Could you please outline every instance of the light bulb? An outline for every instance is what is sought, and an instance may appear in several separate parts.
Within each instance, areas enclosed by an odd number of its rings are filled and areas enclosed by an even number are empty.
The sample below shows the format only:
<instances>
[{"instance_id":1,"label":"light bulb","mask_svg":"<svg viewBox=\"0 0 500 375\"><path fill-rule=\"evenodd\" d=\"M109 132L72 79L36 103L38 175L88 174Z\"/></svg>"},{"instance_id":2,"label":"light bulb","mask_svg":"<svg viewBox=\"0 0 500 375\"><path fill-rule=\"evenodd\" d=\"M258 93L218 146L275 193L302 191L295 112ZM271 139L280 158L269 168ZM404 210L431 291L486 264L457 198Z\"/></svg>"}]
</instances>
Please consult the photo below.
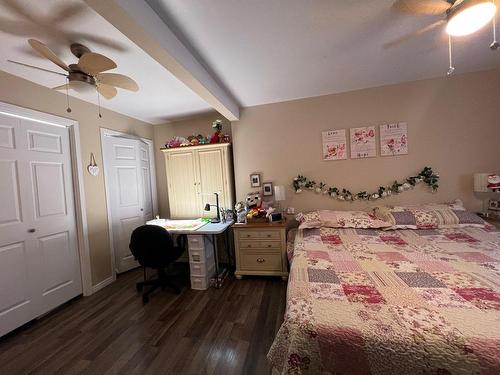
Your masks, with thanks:
<instances>
[{"instance_id":1,"label":"light bulb","mask_svg":"<svg viewBox=\"0 0 500 375\"><path fill-rule=\"evenodd\" d=\"M496 11L496 7L493 2L485 1L470 6L451 15L451 16L446 27L446 31L449 35L456 36L463 36L471 34L482 28L484 26L492 19Z\"/></svg>"}]
</instances>

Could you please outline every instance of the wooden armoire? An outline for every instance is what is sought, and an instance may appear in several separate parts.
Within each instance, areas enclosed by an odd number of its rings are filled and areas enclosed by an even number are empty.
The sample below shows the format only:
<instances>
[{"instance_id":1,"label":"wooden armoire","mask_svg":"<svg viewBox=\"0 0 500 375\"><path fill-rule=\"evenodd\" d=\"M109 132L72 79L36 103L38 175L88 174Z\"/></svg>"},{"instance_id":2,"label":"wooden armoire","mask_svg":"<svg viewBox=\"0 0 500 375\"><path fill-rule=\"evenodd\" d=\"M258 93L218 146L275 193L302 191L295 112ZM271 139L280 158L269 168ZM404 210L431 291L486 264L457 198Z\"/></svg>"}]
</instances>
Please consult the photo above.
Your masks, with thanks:
<instances>
[{"instance_id":1,"label":"wooden armoire","mask_svg":"<svg viewBox=\"0 0 500 375\"><path fill-rule=\"evenodd\" d=\"M170 214L170 218L177 219L190 219L202 217L216 217L216 210L213 206L210 212L203 211L206 203L215 204L214 192L219 192L219 203L221 208L230 209L234 208L234 190L231 147L229 143L224 143L167 149L163 149L165 158Z\"/></svg>"}]
</instances>

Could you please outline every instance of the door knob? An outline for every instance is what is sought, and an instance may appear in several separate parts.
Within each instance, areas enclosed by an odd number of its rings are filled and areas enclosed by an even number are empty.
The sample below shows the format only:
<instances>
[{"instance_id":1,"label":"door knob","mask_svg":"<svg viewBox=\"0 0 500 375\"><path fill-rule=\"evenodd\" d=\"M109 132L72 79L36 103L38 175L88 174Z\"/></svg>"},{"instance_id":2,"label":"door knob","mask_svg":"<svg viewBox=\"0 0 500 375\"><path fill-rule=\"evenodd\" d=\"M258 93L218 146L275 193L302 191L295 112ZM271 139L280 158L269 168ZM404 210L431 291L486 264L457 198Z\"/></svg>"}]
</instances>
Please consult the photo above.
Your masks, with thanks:
<instances>
[{"instance_id":1,"label":"door knob","mask_svg":"<svg viewBox=\"0 0 500 375\"><path fill-rule=\"evenodd\" d=\"M30 233L32 233L36 232L36 229L35 228L32 228L28 229L29 234Z\"/></svg>"},{"instance_id":2,"label":"door knob","mask_svg":"<svg viewBox=\"0 0 500 375\"><path fill-rule=\"evenodd\" d=\"M140 211L144 211L143 207L142 209L141 207Z\"/></svg>"}]
</instances>

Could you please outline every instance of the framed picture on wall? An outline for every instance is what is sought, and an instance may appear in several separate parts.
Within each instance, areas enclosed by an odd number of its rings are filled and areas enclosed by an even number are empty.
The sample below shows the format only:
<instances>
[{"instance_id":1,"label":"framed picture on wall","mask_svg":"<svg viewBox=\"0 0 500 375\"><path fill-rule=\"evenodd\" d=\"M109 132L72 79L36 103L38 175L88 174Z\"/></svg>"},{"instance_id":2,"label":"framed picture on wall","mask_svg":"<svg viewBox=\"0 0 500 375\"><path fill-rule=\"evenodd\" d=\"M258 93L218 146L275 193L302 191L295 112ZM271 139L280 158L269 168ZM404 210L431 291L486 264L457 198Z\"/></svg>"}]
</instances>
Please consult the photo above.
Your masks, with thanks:
<instances>
[{"instance_id":1,"label":"framed picture on wall","mask_svg":"<svg viewBox=\"0 0 500 375\"><path fill-rule=\"evenodd\" d=\"M264 182L262 186L263 186L263 195L266 196L272 196L273 194L273 186L272 182Z\"/></svg>"},{"instance_id":2,"label":"framed picture on wall","mask_svg":"<svg viewBox=\"0 0 500 375\"><path fill-rule=\"evenodd\" d=\"M253 188L262 186L261 185L261 177L260 173L253 173L250 175L250 179L251 187Z\"/></svg>"}]
</instances>

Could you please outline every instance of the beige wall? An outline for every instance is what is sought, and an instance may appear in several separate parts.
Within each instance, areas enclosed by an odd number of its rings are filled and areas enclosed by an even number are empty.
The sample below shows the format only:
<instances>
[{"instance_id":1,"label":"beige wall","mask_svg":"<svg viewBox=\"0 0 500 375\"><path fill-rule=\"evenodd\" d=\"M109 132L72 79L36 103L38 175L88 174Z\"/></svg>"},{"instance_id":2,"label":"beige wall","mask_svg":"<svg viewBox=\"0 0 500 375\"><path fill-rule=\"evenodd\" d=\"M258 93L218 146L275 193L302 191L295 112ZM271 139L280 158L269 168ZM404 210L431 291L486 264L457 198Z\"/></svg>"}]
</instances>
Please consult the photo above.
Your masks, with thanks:
<instances>
[{"instance_id":1,"label":"beige wall","mask_svg":"<svg viewBox=\"0 0 500 375\"><path fill-rule=\"evenodd\" d=\"M187 137L194 134L201 134L205 136L213 134L212 122L218 119L223 120L223 128L222 132L225 134L231 134L231 129L230 122L216 112L191 119L182 120L154 126L154 142L156 146L155 153L155 162L157 173L157 182L158 196L160 215L163 217L169 217L169 207L167 191L167 186L164 154L159 150L174 136L180 136Z\"/></svg>"},{"instance_id":2,"label":"beige wall","mask_svg":"<svg viewBox=\"0 0 500 375\"><path fill-rule=\"evenodd\" d=\"M317 181L322 180L329 185L344 186L352 191L371 190L418 172L426 165L432 166L441 175L440 188L435 195L422 186L381 202L388 203L404 202L413 203L450 200L459 197L472 209L480 208L480 201L474 198L472 191L472 173L477 172L500 172L500 70L460 75L454 77L420 81L313 98L245 108L241 112L241 121L232 123L236 187L236 197L239 201L250 191L249 174L258 171L262 173L263 180L289 186L294 176L302 174ZM397 121L407 121L409 134L409 155L393 157L380 157L365 159L350 159L343 161L322 161L321 131L381 124ZM369 204L365 202L353 203L341 202L309 192L296 195L289 187L286 205L295 207L300 210L309 210L321 207L342 209L365 208Z\"/></svg>"},{"instance_id":3,"label":"beige wall","mask_svg":"<svg viewBox=\"0 0 500 375\"><path fill-rule=\"evenodd\" d=\"M0 101L63 117L74 119L79 122L80 130L82 156L84 167L89 163L90 153L94 153L98 165L102 167L102 159L99 128L103 127L133 134L146 138L153 139L153 132L152 125L105 109L102 110L103 119L99 119L97 115L97 106L74 98L70 98L72 113L66 113L66 95L9 74L0 71ZM84 176L84 183L88 224L93 286L112 275L104 182L103 172L96 177L91 176L85 169Z\"/></svg>"}]
</instances>

